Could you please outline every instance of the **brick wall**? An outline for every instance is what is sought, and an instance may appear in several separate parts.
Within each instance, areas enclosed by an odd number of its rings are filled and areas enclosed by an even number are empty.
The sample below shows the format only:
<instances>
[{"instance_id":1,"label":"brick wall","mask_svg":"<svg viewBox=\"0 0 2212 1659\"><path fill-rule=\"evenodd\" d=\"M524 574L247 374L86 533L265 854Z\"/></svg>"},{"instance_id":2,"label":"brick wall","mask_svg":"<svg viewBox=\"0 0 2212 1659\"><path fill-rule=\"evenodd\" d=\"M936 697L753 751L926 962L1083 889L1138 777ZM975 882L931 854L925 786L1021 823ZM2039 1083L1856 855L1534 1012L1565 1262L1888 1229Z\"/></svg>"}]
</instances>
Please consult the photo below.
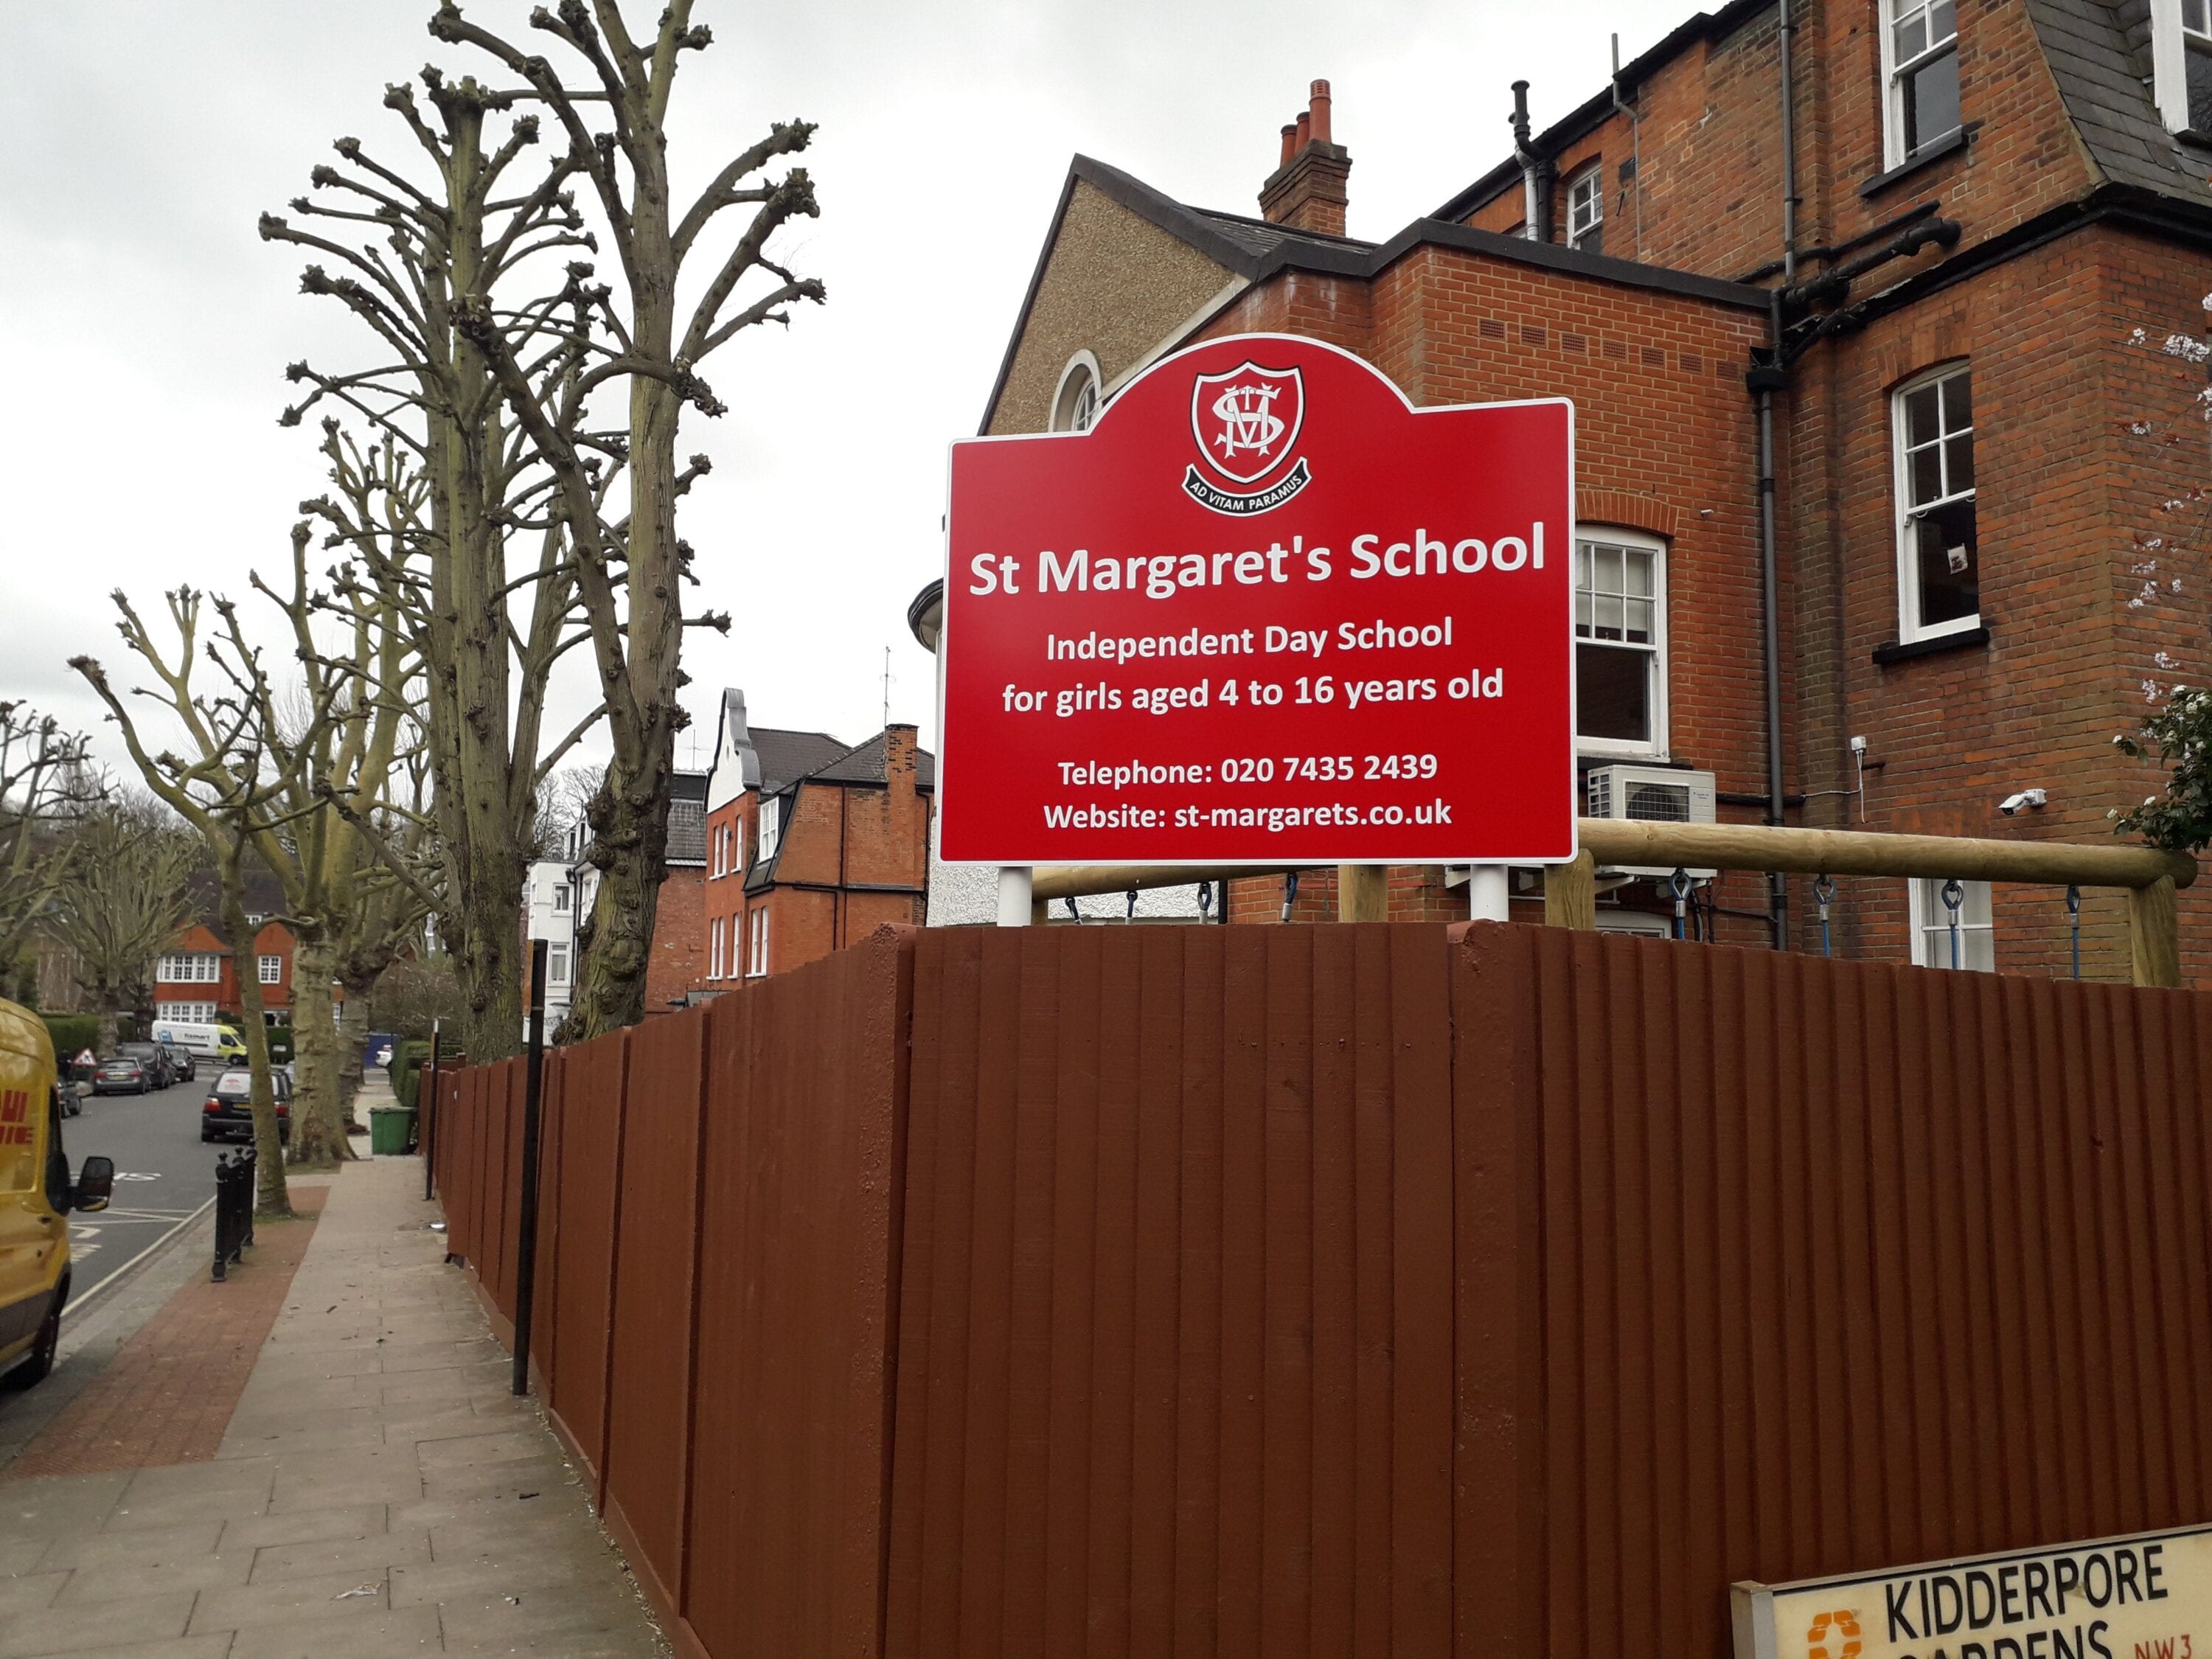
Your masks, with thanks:
<instances>
[{"instance_id":1,"label":"brick wall","mask_svg":"<svg viewBox=\"0 0 2212 1659\"><path fill-rule=\"evenodd\" d=\"M661 887L647 976L645 1005L647 1014L661 1013L705 982L705 872L696 867L670 868Z\"/></svg>"}]
</instances>

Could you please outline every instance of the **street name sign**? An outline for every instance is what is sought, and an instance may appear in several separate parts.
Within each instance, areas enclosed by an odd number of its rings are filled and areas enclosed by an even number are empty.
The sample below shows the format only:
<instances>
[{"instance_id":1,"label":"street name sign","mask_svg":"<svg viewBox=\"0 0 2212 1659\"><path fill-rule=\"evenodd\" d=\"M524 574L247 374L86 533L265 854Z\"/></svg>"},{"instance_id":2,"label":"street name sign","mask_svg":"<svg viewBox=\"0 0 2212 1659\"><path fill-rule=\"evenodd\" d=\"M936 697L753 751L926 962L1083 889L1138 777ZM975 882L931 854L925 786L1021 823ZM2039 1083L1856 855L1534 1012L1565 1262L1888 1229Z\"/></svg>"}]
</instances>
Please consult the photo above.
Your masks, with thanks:
<instances>
[{"instance_id":1,"label":"street name sign","mask_svg":"<svg viewBox=\"0 0 2212 1659\"><path fill-rule=\"evenodd\" d=\"M2205 1637L2212 1656L2212 1527L2202 1526L1776 1585L1740 1583L1732 1588L1735 1659L2197 1659L2196 1638Z\"/></svg>"},{"instance_id":2,"label":"street name sign","mask_svg":"<svg viewBox=\"0 0 2212 1659\"><path fill-rule=\"evenodd\" d=\"M1565 399L1415 409L1385 376L1349 353L1307 338L1255 334L1212 341L1164 359L1118 392L1087 433L970 440L953 445L941 665L940 854L972 863L1538 863L1571 859L1575 842L1573 409Z\"/></svg>"}]
</instances>

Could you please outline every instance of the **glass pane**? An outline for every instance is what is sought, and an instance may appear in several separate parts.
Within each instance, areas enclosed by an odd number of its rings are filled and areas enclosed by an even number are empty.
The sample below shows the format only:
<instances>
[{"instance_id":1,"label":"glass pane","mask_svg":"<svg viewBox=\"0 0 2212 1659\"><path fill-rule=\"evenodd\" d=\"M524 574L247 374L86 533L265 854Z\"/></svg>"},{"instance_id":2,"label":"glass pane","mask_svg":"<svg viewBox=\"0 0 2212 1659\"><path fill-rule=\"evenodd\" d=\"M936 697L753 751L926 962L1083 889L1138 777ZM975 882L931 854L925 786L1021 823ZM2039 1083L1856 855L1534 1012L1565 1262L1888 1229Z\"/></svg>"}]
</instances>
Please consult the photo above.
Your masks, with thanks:
<instances>
[{"instance_id":1,"label":"glass pane","mask_svg":"<svg viewBox=\"0 0 2212 1659\"><path fill-rule=\"evenodd\" d=\"M2191 43L2185 54L2191 128L2201 132L2212 131L2212 51L2199 44Z\"/></svg>"},{"instance_id":2,"label":"glass pane","mask_svg":"<svg viewBox=\"0 0 2212 1659\"><path fill-rule=\"evenodd\" d=\"M1595 599L1595 636L1602 639L1620 639L1624 625L1624 601L1616 595L1601 593Z\"/></svg>"},{"instance_id":3,"label":"glass pane","mask_svg":"<svg viewBox=\"0 0 2212 1659\"><path fill-rule=\"evenodd\" d=\"M2212 0L2183 0L2182 13L2185 29L2199 33L2212 33Z\"/></svg>"},{"instance_id":4,"label":"glass pane","mask_svg":"<svg viewBox=\"0 0 2212 1659\"><path fill-rule=\"evenodd\" d=\"M1601 225L1593 224L1590 228L1576 237L1572 245L1577 250L1601 255L1603 235Z\"/></svg>"},{"instance_id":5,"label":"glass pane","mask_svg":"<svg viewBox=\"0 0 2212 1659\"><path fill-rule=\"evenodd\" d=\"M1587 587L1590 583L1593 553L1592 545L1587 543L1577 544L1577 580L1579 586Z\"/></svg>"},{"instance_id":6,"label":"glass pane","mask_svg":"<svg viewBox=\"0 0 2212 1659\"><path fill-rule=\"evenodd\" d=\"M1650 742L1651 679L1655 658L1648 652L1584 643L1577 647L1578 733L1583 737L1637 742Z\"/></svg>"},{"instance_id":7,"label":"glass pane","mask_svg":"<svg viewBox=\"0 0 2212 1659\"><path fill-rule=\"evenodd\" d=\"M1900 64L1910 62L1926 50L1928 42L1924 14L1916 9L1913 15L1899 21L1896 27L1896 61Z\"/></svg>"},{"instance_id":8,"label":"glass pane","mask_svg":"<svg viewBox=\"0 0 2212 1659\"><path fill-rule=\"evenodd\" d=\"M1591 624L1592 602L1590 596L1587 592L1578 592L1576 597L1576 626L1577 633L1587 635Z\"/></svg>"},{"instance_id":9,"label":"glass pane","mask_svg":"<svg viewBox=\"0 0 2212 1659\"><path fill-rule=\"evenodd\" d=\"M1655 641L1656 605L1650 599L1629 600L1626 604L1626 635L1631 643L1650 644Z\"/></svg>"},{"instance_id":10,"label":"glass pane","mask_svg":"<svg viewBox=\"0 0 2212 1659\"><path fill-rule=\"evenodd\" d=\"M1908 393L1904 401L1906 421L1906 442L1915 447L1932 441L1939 435L1938 408L1939 387L1931 385L1920 387Z\"/></svg>"},{"instance_id":11,"label":"glass pane","mask_svg":"<svg viewBox=\"0 0 2212 1659\"><path fill-rule=\"evenodd\" d=\"M1972 434L1968 433L1947 441L1944 447L1947 460L1948 492L1955 494L1971 490L1974 486Z\"/></svg>"},{"instance_id":12,"label":"glass pane","mask_svg":"<svg viewBox=\"0 0 2212 1659\"><path fill-rule=\"evenodd\" d=\"M1941 382L1945 430L1954 432L1963 430L1972 425L1971 378L1969 374L1960 373Z\"/></svg>"},{"instance_id":13,"label":"glass pane","mask_svg":"<svg viewBox=\"0 0 2212 1659\"><path fill-rule=\"evenodd\" d=\"M1599 547L1595 552L1593 586L1601 592L1619 593L1622 588L1622 551L1618 547Z\"/></svg>"},{"instance_id":14,"label":"glass pane","mask_svg":"<svg viewBox=\"0 0 2212 1659\"><path fill-rule=\"evenodd\" d=\"M1650 553L1631 550L1626 553L1627 592L1632 595L1649 596L1654 594L1654 556Z\"/></svg>"},{"instance_id":15,"label":"glass pane","mask_svg":"<svg viewBox=\"0 0 2212 1659\"><path fill-rule=\"evenodd\" d=\"M1905 149L1909 155L1957 130L1961 120L1956 51L1951 50L1909 74L1905 92Z\"/></svg>"},{"instance_id":16,"label":"glass pane","mask_svg":"<svg viewBox=\"0 0 2212 1659\"><path fill-rule=\"evenodd\" d=\"M1910 504L1916 506L1938 499L1942 495L1939 447L1931 447L1914 452L1909 458Z\"/></svg>"},{"instance_id":17,"label":"glass pane","mask_svg":"<svg viewBox=\"0 0 2212 1659\"><path fill-rule=\"evenodd\" d=\"M1976 616L1978 611L1978 574L1973 501L1969 499L1939 507L1915 521L1913 527L1918 580L1919 624L1925 628Z\"/></svg>"},{"instance_id":18,"label":"glass pane","mask_svg":"<svg viewBox=\"0 0 2212 1659\"><path fill-rule=\"evenodd\" d=\"M1929 11L1928 35L1931 43L1941 43L1956 33L1954 0L1939 0Z\"/></svg>"}]
</instances>

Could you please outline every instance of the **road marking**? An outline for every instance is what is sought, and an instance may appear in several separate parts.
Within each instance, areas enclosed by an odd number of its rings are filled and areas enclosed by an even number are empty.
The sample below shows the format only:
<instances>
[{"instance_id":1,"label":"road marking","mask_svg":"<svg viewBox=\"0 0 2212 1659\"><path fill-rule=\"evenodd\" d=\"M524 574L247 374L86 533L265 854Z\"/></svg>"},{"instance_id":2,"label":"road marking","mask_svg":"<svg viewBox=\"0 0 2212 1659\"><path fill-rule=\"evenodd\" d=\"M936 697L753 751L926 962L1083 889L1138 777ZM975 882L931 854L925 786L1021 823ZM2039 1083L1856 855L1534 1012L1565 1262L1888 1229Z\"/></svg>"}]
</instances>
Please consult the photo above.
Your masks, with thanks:
<instances>
[{"instance_id":1,"label":"road marking","mask_svg":"<svg viewBox=\"0 0 2212 1659\"><path fill-rule=\"evenodd\" d=\"M111 1271L95 1284L72 1297L64 1309L64 1312L73 1312L126 1275L130 1269L157 1251L213 1207L216 1200L212 1196L128 1261Z\"/></svg>"}]
</instances>

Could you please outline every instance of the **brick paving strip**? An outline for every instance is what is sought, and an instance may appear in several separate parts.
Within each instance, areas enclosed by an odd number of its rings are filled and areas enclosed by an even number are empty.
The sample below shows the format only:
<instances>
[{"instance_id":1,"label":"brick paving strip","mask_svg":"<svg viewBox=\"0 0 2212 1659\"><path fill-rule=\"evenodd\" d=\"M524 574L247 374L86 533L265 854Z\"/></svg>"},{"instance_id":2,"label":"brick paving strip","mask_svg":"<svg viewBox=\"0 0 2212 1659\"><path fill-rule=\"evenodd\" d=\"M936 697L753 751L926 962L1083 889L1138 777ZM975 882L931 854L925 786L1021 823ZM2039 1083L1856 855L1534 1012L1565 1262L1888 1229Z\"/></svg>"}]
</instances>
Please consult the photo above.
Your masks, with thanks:
<instances>
[{"instance_id":1,"label":"brick paving strip","mask_svg":"<svg viewBox=\"0 0 2212 1659\"><path fill-rule=\"evenodd\" d=\"M223 1284L214 1283L204 1270L129 1340L103 1371L0 1474L0 1481L202 1462L214 1458L308 1246L329 1188L295 1184L290 1194L297 1220L258 1223L255 1241Z\"/></svg>"},{"instance_id":2,"label":"brick paving strip","mask_svg":"<svg viewBox=\"0 0 2212 1659\"><path fill-rule=\"evenodd\" d=\"M444 1652L646 1659L666 1654L623 1564L591 1515L588 1489L565 1461L536 1407L507 1393L508 1366L462 1273L444 1265L437 1206L422 1201L420 1161L397 1158L350 1164L331 1186L298 1267L211 1456L204 1460L0 1480L0 1659L40 1659L64 1653L127 1659L322 1659Z\"/></svg>"}]
</instances>

